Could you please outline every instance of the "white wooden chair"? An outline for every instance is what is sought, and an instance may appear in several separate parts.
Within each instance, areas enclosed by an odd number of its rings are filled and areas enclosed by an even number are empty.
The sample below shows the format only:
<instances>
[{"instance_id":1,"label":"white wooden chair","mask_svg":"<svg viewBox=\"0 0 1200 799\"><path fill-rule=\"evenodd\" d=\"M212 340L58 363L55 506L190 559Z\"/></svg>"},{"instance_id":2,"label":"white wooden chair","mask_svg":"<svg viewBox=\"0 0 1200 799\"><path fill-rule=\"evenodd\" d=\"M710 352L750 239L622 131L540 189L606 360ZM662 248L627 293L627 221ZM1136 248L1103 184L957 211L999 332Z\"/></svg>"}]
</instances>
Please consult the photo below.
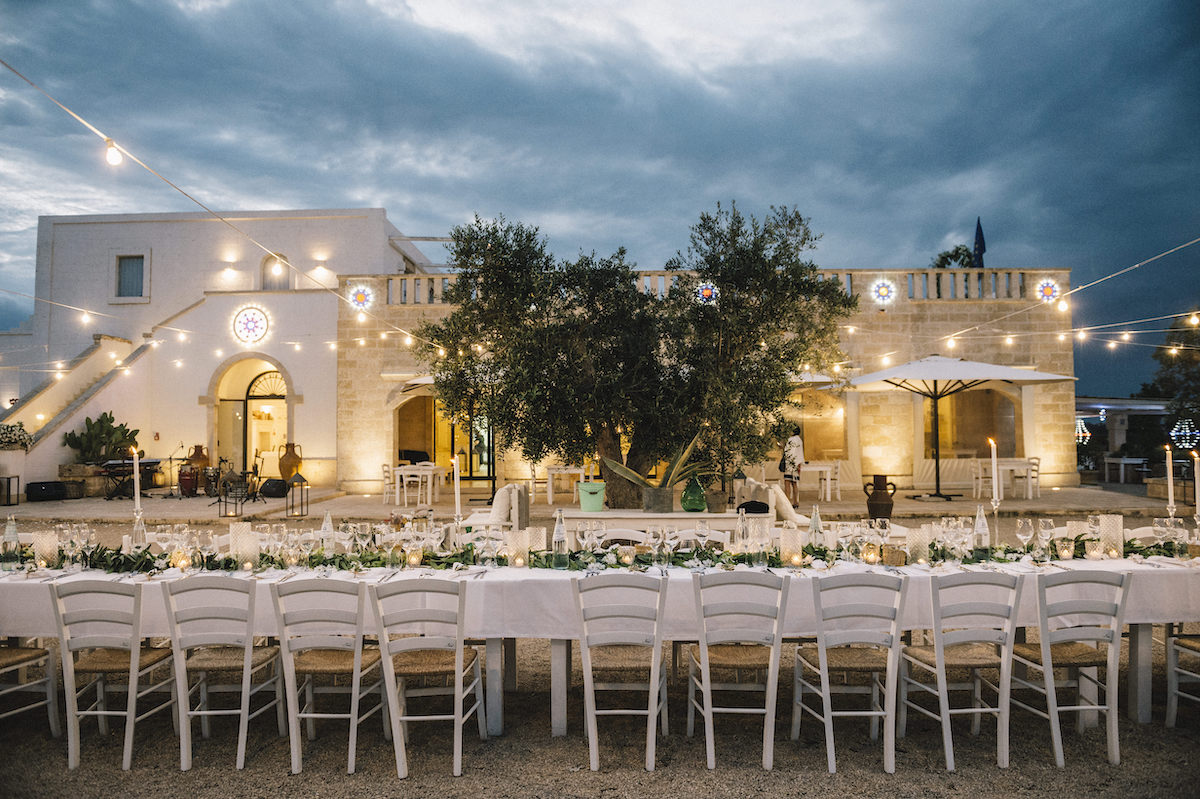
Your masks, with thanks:
<instances>
[{"instance_id":1,"label":"white wooden chair","mask_svg":"<svg viewBox=\"0 0 1200 799\"><path fill-rule=\"evenodd\" d=\"M474 647L465 645L464 626L467 585L464 581L413 578L369 586L383 659L383 672L398 779L408 776L406 744L408 722L453 721L453 776L461 776L463 728L470 715L475 714L481 740L487 740L484 692L479 651ZM450 713L416 714L409 709L408 700L414 697L452 696L453 707ZM451 686L411 687L408 682L428 678L449 679ZM463 709L469 693L473 704Z\"/></svg>"},{"instance_id":2,"label":"white wooden chair","mask_svg":"<svg viewBox=\"0 0 1200 799\"><path fill-rule=\"evenodd\" d=\"M1105 715L1109 763L1119 766L1118 701L1120 646L1125 607L1132 574L1095 570L1081 570L1037 575L1039 623L1039 643L1016 644L1014 661L1042 674L1041 682L1014 677L1017 684L1042 694L1046 701L1046 712L1014 699L1014 704L1049 720L1056 766L1063 769L1064 761L1059 714L1063 712L1077 713L1077 732L1083 732L1086 713L1099 712ZM1058 703L1059 688L1075 689L1075 704L1065 705ZM1055 681L1055 667L1067 669L1068 679ZM1099 679L1099 667L1105 668L1104 679ZM1103 692L1103 704L1099 699L1099 692Z\"/></svg>"},{"instance_id":3,"label":"white wooden chair","mask_svg":"<svg viewBox=\"0 0 1200 799\"><path fill-rule=\"evenodd\" d=\"M191 720L200 718L202 737L210 737L210 717L236 715L239 722L236 768L241 770L244 766L249 721L274 707L280 737L286 734L285 702L277 645L254 646L256 584L251 581L224 575L195 575L166 583L163 593L171 636L177 705L180 713L180 769L186 772L192 765ZM231 709L213 709L209 703L209 695L215 692L236 692L239 696L238 707ZM222 672L241 674L237 685L210 685L209 674ZM263 691L270 691L270 700L251 711L251 698ZM189 686L189 673L197 674L196 686ZM191 702L193 694L198 694L198 703L194 708Z\"/></svg>"},{"instance_id":4,"label":"white wooden chair","mask_svg":"<svg viewBox=\"0 0 1200 799\"><path fill-rule=\"evenodd\" d=\"M1018 479L1025 479L1031 491L1031 495L1040 499L1040 457L1034 456L1027 458L1029 463L1028 468L1021 472L1015 472L1013 479L1015 492L1015 484Z\"/></svg>"},{"instance_id":5,"label":"white wooden chair","mask_svg":"<svg viewBox=\"0 0 1200 799\"><path fill-rule=\"evenodd\" d=\"M668 733L667 694L667 670L663 668L661 621L665 613L666 579L642 574L611 572L572 581L573 593L581 624L580 652L584 682L585 717L591 771L599 770L598 716L623 715L647 717L645 763L646 771L654 771L657 728L660 719L664 736ZM647 691L647 702L639 707L597 708L596 691ZM645 681L631 682L617 678L632 671L649 675ZM605 680L596 682L597 673Z\"/></svg>"},{"instance_id":6,"label":"white wooden chair","mask_svg":"<svg viewBox=\"0 0 1200 799\"><path fill-rule=\"evenodd\" d=\"M902 640L900 627L908 579L894 575L858 573L811 579L817 637L817 645L802 645L797 648L795 665L791 736L794 741L799 737L802 717L805 711L824 723L828 771L836 772L833 721L835 717L869 717L872 739L877 739L880 719L884 728L884 771L895 772L896 697ZM833 694L870 694L870 709L833 710L832 699ZM831 684L830 672L869 674L868 685ZM804 703L804 689L817 693L821 701L820 710ZM805 677L809 672L818 675L815 684Z\"/></svg>"},{"instance_id":7,"label":"white wooden chair","mask_svg":"<svg viewBox=\"0 0 1200 799\"><path fill-rule=\"evenodd\" d=\"M382 471L383 482L382 499L383 504L394 503L396 498L396 492L395 473L393 468L387 464L382 464Z\"/></svg>"},{"instance_id":8,"label":"white wooden chair","mask_svg":"<svg viewBox=\"0 0 1200 799\"><path fill-rule=\"evenodd\" d=\"M68 749L68 767L73 770L79 766L80 717L96 717L101 734L108 734L108 717L124 717L125 728L122 769L130 770L136 722L175 704L174 692L169 700L142 713L137 712L137 701L152 692L170 689L173 679L170 674L160 682L141 688L141 681L171 656L170 649L141 646L141 592L138 585L104 580L84 579L52 583L52 594L59 633L67 713ZM108 694L110 690L126 692L126 702L123 710L108 710ZM96 691L96 701L82 710L79 706L79 698L93 687ZM108 686L107 674L126 673L129 682ZM92 675L91 682L77 689L77 674Z\"/></svg>"},{"instance_id":9,"label":"white wooden chair","mask_svg":"<svg viewBox=\"0 0 1200 799\"><path fill-rule=\"evenodd\" d=\"M605 547L614 544L646 544L650 542L650 537L647 532L628 528L607 528L603 533L600 545Z\"/></svg>"},{"instance_id":10,"label":"white wooden chair","mask_svg":"<svg viewBox=\"0 0 1200 799\"><path fill-rule=\"evenodd\" d=\"M37 697L34 701L14 707L0 713L0 719L45 706L52 737L61 737L61 724L58 713L58 669L55 659L47 649L38 647L13 645L15 646L0 646L0 678L13 674L15 682L0 682L0 698L11 694L37 692ZM43 669L42 677L35 679L23 679L25 669L39 667Z\"/></svg>"},{"instance_id":11,"label":"white wooden chair","mask_svg":"<svg viewBox=\"0 0 1200 799\"><path fill-rule=\"evenodd\" d=\"M997 717L997 765L1002 768L1008 767L1013 653L1016 629L1016 614L1020 599L1021 583L1018 576L993 572L965 572L957 574L934 576L931 581L934 644L905 646L901 656L901 676L898 715L898 732L902 737L906 731L907 712L910 708L941 723L946 770L955 771L951 718L956 715L972 715L971 735L979 734L983 714ZM934 712L908 699L910 688L937 695L938 711ZM950 707L951 690L971 690L971 705L963 707ZM947 683L947 669L968 670L972 678L967 683ZM935 687L909 676L913 667L934 675ZM997 696L996 705L986 704L982 690L985 685ZM998 670L999 680L994 684L983 676L985 670Z\"/></svg>"},{"instance_id":12,"label":"white wooden chair","mask_svg":"<svg viewBox=\"0 0 1200 799\"><path fill-rule=\"evenodd\" d=\"M364 676L380 667L380 654L377 648L363 646L366 584L334 579L303 578L271 583L270 587L276 613L286 692L292 774L302 771L300 721L305 719L309 741L316 737L315 720L320 719L345 719L349 721L348 773L354 773L358 727L373 714L386 708L384 698L364 712L360 709L363 697L382 690L383 680L379 678L364 687ZM317 693L346 693L345 687L314 687L313 677L318 676L350 677L349 710L343 713L319 712L314 705ZM298 676L304 677L305 704L300 706ZM390 728L384 712L384 732L390 737Z\"/></svg>"},{"instance_id":13,"label":"white wooden chair","mask_svg":"<svg viewBox=\"0 0 1200 799\"><path fill-rule=\"evenodd\" d=\"M1183 699L1200 704L1200 694L1188 692L1184 687L1200 684L1200 668L1196 664L1196 658L1200 658L1200 636L1179 634L1169 636L1166 643L1167 667L1167 703L1165 723L1168 728L1175 727L1179 701ZM1189 666L1181 665L1180 658L1181 653L1191 657Z\"/></svg>"},{"instance_id":14,"label":"white wooden chair","mask_svg":"<svg viewBox=\"0 0 1200 799\"><path fill-rule=\"evenodd\" d=\"M979 499L990 495L992 479L992 475L990 467L990 462L983 459L973 458L971 461L971 471L973 498Z\"/></svg>"},{"instance_id":15,"label":"white wooden chair","mask_svg":"<svg viewBox=\"0 0 1200 799\"><path fill-rule=\"evenodd\" d=\"M426 484L427 475L431 477L432 472L419 465L401 466L397 471L400 484L398 488L402 493L404 506L408 507L409 501L409 487L413 486L415 490L415 500L417 505L421 505L422 493ZM394 492L397 487L393 487Z\"/></svg>"},{"instance_id":16,"label":"white wooden chair","mask_svg":"<svg viewBox=\"0 0 1200 799\"><path fill-rule=\"evenodd\" d=\"M787 605L788 581L769 572L723 571L709 574L693 574L693 587L700 631L700 642L689 647L688 703L688 736L693 735L696 710L702 714L705 729L707 768L715 769L714 715L718 713L764 715L762 768L770 770L773 764L774 733L778 676L784 619ZM714 707L713 690L730 691L763 691L763 707ZM711 673L713 668L740 673L746 671L765 674L761 682L713 683Z\"/></svg>"}]
</instances>

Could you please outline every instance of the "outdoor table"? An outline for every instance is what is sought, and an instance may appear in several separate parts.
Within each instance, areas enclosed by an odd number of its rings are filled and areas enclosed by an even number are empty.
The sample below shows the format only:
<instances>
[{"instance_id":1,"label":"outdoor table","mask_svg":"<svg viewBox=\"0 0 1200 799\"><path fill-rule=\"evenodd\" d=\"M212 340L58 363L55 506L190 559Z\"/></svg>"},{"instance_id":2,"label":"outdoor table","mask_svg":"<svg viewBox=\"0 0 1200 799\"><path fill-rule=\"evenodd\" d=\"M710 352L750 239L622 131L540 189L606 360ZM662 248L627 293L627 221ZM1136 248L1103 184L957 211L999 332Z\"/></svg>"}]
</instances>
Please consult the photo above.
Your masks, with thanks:
<instances>
[{"instance_id":1,"label":"outdoor table","mask_svg":"<svg viewBox=\"0 0 1200 799\"><path fill-rule=\"evenodd\" d=\"M507 638L538 638L551 640L551 734L566 734L566 703L572 645L579 637L579 623L570 588L572 579L586 579L581 572L505 567L483 571L477 568L455 572L413 571L430 579L469 580L465 629L467 637L486 640L487 727L494 736L503 732L504 643ZM1129 631L1129 661L1126 697L1128 717L1149 724L1151 712L1152 624L1200 621L1200 568L1173 563L1135 562L1128 560L1070 560L1048 568L1130 571L1134 575L1125 614ZM49 584L42 577L0 577L0 636L57 637ZM699 638L690 571L680 568L669 568L663 636L666 641L694 641ZM784 635L795 637L815 634L811 593L802 581L869 567L858 564L839 564L830 570L778 570L795 581L790 592ZM911 578L903 626L906 630L931 628L933 622L930 600L930 576L949 570L909 565L900 569ZM142 633L147 636L167 636L168 630L162 590L169 577L149 579L139 575L130 578L144 585ZM1036 592L1031 578L1038 570L1026 564L998 564L996 568L1017 572L1024 581L1018 624L1037 626ZM255 635L278 636L267 579L254 579L258 589ZM391 571L377 567L356 578L372 582L381 579ZM338 572L329 579L356 579L347 572ZM95 578L98 572L85 572L81 576ZM79 573L57 579L80 579Z\"/></svg>"},{"instance_id":2,"label":"outdoor table","mask_svg":"<svg viewBox=\"0 0 1200 799\"><path fill-rule=\"evenodd\" d=\"M448 469L446 467L431 465L414 465L402 465L393 467L393 477L395 489L393 492L395 505L400 505L403 490L402 483L404 475L416 474L421 476L426 487L427 504L433 504L440 494L440 489L444 482ZM420 504L420 492L418 490L417 503Z\"/></svg>"},{"instance_id":3,"label":"outdoor table","mask_svg":"<svg viewBox=\"0 0 1200 799\"><path fill-rule=\"evenodd\" d=\"M825 502L831 502L832 492L832 475L835 465L832 461L805 461L801 467L801 474L808 472L813 472L817 473L818 499ZM825 487L822 492L822 485Z\"/></svg>"},{"instance_id":4,"label":"outdoor table","mask_svg":"<svg viewBox=\"0 0 1200 799\"><path fill-rule=\"evenodd\" d=\"M587 474L587 467L580 465L553 465L546 467L545 490L548 504L554 505L554 480L555 476L564 474L569 475L578 475L580 481L586 480ZM534 489L531 493L530 502L536 501L536 490Z\"/></svg>"},{"instance_id":5,"label":"outdoor table","mask_svg":"<svg viewBox=\"0 0 1200 799\"><path fill-rule=\"evenodd\" d=\"M1118 468L1118 482L1122 484L1125 483L1125 468L1127 465L1132 466L1144 466L1146 462L1146 458L1126 457L1110 457L1106 456L1104 459L1105 465L1105 482L1110 482L1109 477L1110 472L1108 467L1115 464Z\"/></svg>"},{"instance_id":6,"label":"outdoor table","mask_svg":"<svg viewBox=\"0 0 1200 799\"><path fill-rule=\"evenodd\" d=\"M1006 484L1012 487L1015 494L1015 481L1018 475L1025 476L1024 499L1033 499L1033 485L1029 477L1033 464L1028 458L998 458L997 467L1000 477L998 489L998 497L1003 500ZM983 459L981 465L984 470L991 469L990 460Z\"/></svg>"},{"instance_id":7,"label":"outdoor table","mask_svg":"<svg viewBox=\"0 0 1200 799\"><path fill-rule=\"evenodd\" d=\"M711 530L730 531L736 528L738 514L735 510L718 513L681 511L665 513L653 513L635 509L621 509L597 511L584 511L577 509L564 509L563 515L569 534L575 531L575 523L589 521L602 521L611 528L622 528L643 531L652 526L670 525L682 529L694 528L697 522L707 521ZM774 524L774 517L770 514L747 513L747 519L761 519L766 518Z\"/></svg>"}]
</instances>

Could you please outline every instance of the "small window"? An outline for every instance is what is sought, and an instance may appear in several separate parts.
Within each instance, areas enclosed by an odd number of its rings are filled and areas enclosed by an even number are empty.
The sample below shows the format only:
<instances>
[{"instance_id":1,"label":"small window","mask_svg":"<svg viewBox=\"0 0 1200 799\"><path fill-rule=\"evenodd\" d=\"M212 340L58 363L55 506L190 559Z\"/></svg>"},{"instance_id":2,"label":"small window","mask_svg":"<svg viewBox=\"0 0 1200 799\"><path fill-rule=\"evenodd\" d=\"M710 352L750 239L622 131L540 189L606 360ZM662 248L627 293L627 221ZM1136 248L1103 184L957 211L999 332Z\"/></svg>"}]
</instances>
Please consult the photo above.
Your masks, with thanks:
<instances>
[{"instance_id":1,"label":"small window","mask_svg":"<svg viewBox=\"0 0 1200 799\"><path fill-rule=\"evenodd\" d=\"M130 256L126 255L117 257L117 297L143 297L144 255Z\"/></svg>"},{"instance_id":2,"label":"small window","mask_svg":"<svg viewBox=\"0 0 1200 799\"><path fill-rule=\"evenodd\" d=\"M261 268L261 287L263 291L280 290L287 290L291 288L291 280L290 271L286 263L286 256L278 253L268 256L263 260Z\"/></svg>"}]
</instances>

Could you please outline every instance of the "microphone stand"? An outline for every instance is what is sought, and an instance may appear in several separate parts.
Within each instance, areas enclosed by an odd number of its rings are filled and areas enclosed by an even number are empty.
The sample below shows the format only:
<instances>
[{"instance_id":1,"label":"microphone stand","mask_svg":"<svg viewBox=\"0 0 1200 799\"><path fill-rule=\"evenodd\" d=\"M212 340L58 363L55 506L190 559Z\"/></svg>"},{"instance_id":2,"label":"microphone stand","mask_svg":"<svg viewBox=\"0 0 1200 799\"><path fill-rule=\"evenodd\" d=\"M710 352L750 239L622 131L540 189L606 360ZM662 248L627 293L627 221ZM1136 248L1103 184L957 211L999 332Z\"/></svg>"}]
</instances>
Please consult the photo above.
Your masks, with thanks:
<instances>
[{"instance_id":1,"label":"microphone stand","mask_svg":"<svg viewBox=\"0 0 1200 799\"><path fill-rule=\"evenodd\" d=\"M174 498L182 500L183 498L182 492L175 493L175 489L178 483L178 477L173 465L174 455L184 449L184 443L181 441L177 449L172 452L168 458L168 472L169 490L167 494L163 495L163 498ZM175 475L173 480L172 478L173 473Z\"/></svg>"}]
</instances>

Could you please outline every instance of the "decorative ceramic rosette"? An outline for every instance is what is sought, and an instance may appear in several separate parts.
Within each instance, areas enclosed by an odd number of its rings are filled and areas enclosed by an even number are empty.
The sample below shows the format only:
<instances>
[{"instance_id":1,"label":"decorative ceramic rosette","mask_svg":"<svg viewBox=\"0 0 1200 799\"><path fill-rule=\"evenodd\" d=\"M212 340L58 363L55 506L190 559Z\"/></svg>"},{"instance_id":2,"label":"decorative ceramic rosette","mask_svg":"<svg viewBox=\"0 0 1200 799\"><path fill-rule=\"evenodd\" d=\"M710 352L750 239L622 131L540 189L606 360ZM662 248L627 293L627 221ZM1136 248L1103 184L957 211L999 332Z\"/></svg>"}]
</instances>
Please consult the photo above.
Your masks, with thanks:
<instances>
[{"instance_id":1,"label":"decorative ceramic rosette","mask_svg":"<svg viewBox=\"0 0 1200 799\"><path fill-rule=\"evenodd\" d=\"M270 321L266 311L257 306L245 306L236 312L232 321L232 332L236 339L244 344L255 344L264 339L269 331Z\"/></svg>"},{"instance_id":2,"label":"decorative ceramic rosette","mask_svg":"<svg viewBox=\"0 0 1200 799\"><path fill-rule=\"evenodd\" d=\"M872 299L879 305L888 305L894 301L897 293L895 285L891 281L884 279L880 279L871 286L870 293Z\"/></svg>"}]
</instances>

